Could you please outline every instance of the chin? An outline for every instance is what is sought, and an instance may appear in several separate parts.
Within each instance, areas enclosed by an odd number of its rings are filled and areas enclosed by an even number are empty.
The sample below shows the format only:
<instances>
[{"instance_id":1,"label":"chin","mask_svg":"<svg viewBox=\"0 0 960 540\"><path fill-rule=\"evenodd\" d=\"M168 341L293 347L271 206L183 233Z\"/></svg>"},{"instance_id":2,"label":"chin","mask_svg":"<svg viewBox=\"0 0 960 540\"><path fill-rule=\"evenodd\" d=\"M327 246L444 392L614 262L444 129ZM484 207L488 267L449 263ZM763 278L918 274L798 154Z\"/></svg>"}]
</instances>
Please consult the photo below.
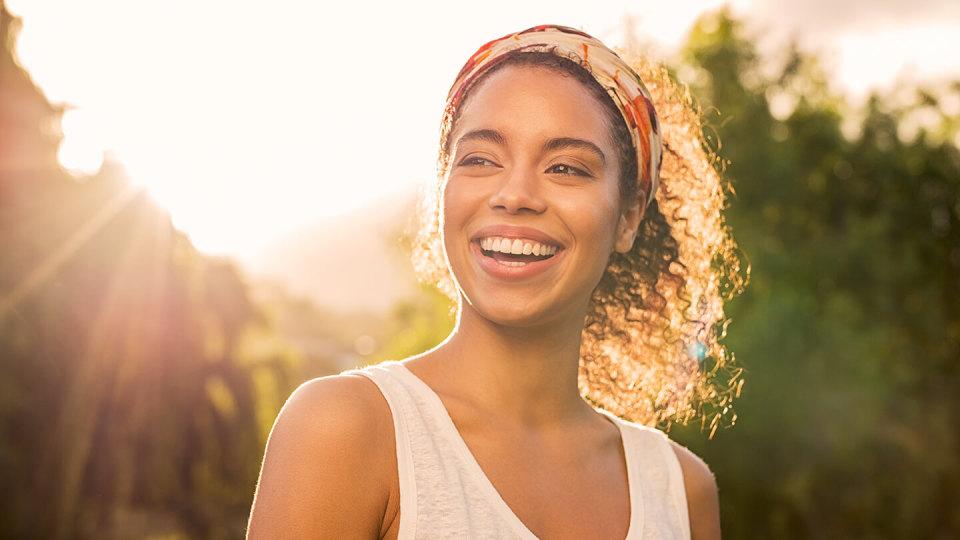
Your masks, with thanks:
<instances>
[{"instance_id":1,"label":"chin","mask_svg":"<svg viewBox=\"0 0 960 540\"><path fill-rule=\"evenodd\" d=\"M519 295L499 294L488 291L480 291L474 290L469 293L461 291L463 305L461 309L473 311L476 315L496 324L504 326L520 328L536 327L553 322L561 310L542 301L532 300L527 295Z\"/></svg>"}]
</instances>

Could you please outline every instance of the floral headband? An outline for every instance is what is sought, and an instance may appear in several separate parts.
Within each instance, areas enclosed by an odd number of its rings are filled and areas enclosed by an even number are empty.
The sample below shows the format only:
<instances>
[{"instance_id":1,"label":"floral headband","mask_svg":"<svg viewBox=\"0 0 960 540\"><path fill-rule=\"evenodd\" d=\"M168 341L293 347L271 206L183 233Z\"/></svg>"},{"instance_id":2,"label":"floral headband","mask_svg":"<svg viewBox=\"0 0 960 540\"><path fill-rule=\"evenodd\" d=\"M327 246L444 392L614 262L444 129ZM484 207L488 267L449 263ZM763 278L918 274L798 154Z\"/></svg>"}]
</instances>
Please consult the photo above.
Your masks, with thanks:
<instances>
[{"instance_id":1,"label":"floral headband","mask_svg":"<svg viewBox=\"0 0 960 540\"><path fill-rule=\"evenodd\" d=\"M566 26L548 24L535 26L519 32L509 34L484 44L468 60L462 68L448 94L446 110L453 111L459 106L466 90L481 74L511 52L522 51L549 52L572 60L583 66L608 93L620 111L628 126L637 155L638 173L638 182L646 197L645 205L650 203L656 194L662 157L661 138L657 116L650 94L637 73L614 52L597 39L582 31Z\"/></svg>"}]
</instances>

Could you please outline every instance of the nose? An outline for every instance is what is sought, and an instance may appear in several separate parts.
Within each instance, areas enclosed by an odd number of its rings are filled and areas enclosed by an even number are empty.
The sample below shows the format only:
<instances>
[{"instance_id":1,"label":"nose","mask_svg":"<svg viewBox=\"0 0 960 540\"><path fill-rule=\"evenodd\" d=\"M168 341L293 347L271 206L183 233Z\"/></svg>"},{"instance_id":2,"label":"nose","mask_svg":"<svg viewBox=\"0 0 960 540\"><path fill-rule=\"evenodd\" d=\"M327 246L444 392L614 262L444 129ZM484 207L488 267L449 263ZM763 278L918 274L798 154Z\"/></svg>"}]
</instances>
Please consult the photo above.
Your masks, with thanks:
<instances>
[{"instance_id":1,"label":"nose","mask_svg":"<svg viewBox=\"0 0 960 540\"><path fill-rule=\"evenodd\" d=\"M489 198L489 206L493 209L502 208L512 215L526 210L535 213L542 213L546 208L546 203L540 191L539 180L536 174L523 167L512 167L509 172L500 176L500 182L498 186Z\"/></svg>"}]
</instances>

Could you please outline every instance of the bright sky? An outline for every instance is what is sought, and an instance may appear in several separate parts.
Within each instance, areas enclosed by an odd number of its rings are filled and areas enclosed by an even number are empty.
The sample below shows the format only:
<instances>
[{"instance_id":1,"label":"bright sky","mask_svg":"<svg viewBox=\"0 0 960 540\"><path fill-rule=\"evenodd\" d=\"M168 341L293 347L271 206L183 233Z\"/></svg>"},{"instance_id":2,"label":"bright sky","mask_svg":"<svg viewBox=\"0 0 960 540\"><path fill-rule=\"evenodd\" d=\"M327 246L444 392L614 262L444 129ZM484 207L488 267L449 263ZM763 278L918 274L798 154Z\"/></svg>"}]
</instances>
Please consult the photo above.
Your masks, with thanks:
<instances>
[{"instance_id":1,"label":"bright sky","mask_svg":"<svg viewBox=\"0 0 960 540\"><path fill-rule=\"evenodd\" d=\"M578 27L614 46L624 45L624 16L636 25L635 35L665 58L676 48L697 16L722 4L719 0L609 1L603 4L564 0L522 1L491 0L458 10L451 2L296 2L96 0L7 0L8 9L23 20L17 56L52 102L70 102L77 108L65 115L61 163L75 170L97 170L102 150L115 154L137 182L144 184L200 249L210 253L249 257L280 236L319 218L349 211L385 193L405 191L433 178L442 101L460 66L479 45L501 35L546 22ZM747 13L771 44L795 30L807 46L823 52L839 88L859 97L870 87L891 85L898 75L919 79L960 75L960 5L956 0L851 0L839 4L826 0L784 3L770 0L732 0L735 13Z\"/></svg>"}]
</instances>

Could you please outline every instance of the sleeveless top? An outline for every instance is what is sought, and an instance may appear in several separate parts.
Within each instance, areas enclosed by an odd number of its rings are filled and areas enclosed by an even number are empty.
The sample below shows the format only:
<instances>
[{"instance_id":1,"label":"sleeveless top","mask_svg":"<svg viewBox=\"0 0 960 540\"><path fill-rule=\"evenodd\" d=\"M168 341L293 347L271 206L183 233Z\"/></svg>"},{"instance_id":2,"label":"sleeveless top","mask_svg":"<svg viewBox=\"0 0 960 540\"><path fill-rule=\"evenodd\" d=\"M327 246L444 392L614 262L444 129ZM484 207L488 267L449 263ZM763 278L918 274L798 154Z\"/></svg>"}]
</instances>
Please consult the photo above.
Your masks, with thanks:
<instances>
[{"instance_id":1,"label":"sleeveless top","mask_svg":"<svg viewBox=\"0 0 960 540\"><path fill-rule=\"evenodd\" d=\"M515 539L534 540L538 539L509 507L481 468L461 436L438 395L423 381L398 360L387 360L379 364L347 370L340 373L362 375L372 380L386 399L393 418L399 479L400 507L399 540L451 538ZM600 408L595 408L619 428L627 465L631 514L626 540L643 539L690 539L686 498L681 468L665 433L655 428L624 420Z\"/></svg>"}]
</instances>

